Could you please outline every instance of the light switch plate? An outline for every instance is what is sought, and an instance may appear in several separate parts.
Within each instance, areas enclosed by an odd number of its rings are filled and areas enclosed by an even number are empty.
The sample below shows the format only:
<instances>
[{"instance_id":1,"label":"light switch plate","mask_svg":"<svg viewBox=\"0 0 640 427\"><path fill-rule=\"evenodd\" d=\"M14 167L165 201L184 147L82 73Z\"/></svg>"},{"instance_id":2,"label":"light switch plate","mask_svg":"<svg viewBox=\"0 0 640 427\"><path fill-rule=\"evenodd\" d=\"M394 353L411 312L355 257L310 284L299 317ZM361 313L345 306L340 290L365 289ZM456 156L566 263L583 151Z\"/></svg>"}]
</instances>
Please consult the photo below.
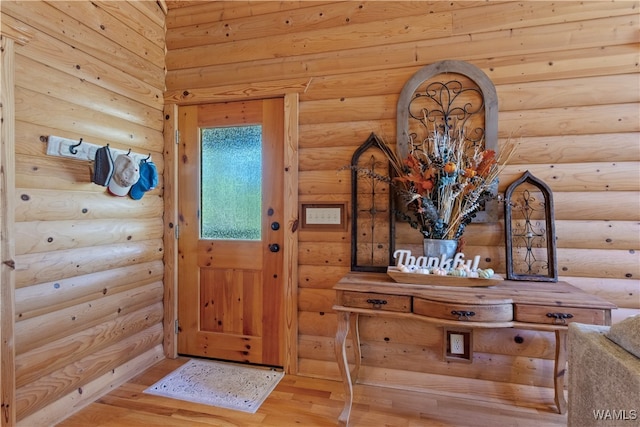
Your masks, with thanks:
<instances>
[{"instance_id":1,"label":"light switch plate","mask_svg":"<svg viewBox=\"0 0 640 427\"><path fill-rule=\"evenodd\" d=\"M307 225L314 224L337 225L341 224L341 209L338 207L307 207L306 212Z\"/></svg>"},{"instance_id":2,"label":"light switch plate","mask_svg":"<svg viewBox=\"0 0 640 427\"><path fill-rule=\"evenodd\" d=\"M317 229L331 231L331 230L342 231L347 230L346 203L327 203L315 202L313 203L302 203L300 211L302 229Z\"/></svg>"}]
</instances>

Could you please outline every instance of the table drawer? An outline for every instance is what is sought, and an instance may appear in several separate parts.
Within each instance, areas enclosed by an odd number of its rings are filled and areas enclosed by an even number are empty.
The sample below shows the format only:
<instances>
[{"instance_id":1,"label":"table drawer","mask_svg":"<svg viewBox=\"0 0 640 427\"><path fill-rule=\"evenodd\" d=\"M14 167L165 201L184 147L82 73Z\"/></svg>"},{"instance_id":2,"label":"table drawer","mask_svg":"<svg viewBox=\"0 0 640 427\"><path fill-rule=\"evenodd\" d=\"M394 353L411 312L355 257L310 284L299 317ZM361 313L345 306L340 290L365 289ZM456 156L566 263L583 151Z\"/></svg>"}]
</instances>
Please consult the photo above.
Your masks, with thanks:
<instances>
[{"instance_id":1,"label":"table drawer","mask_svg":"<svg viewBox=\"0 0 640 427\"><path fill-rule=\"evenodd\" d=\"M606 325L605 310L598 309L567 307L551 306L544 306L520 304L515 304L515 320L530 323L549 324L564 325L573 322L585 323L596 325Z\"/></svg>"},{"instance_id":2,"label":"table drawer","mask_svg":"<svg viewBox=\"0 0 640 427\"><path fill-rule=\"evenodd\" d=\"M409 296L372 293L367 293L344 291L341 298L341 303L343 306L369 309L375 309L383 311L402 312L408 313L411 312L411 297Z\"/></svg>"},{"instance_id":3,"label":"table drawer","mask_svg":"<svg viewBox=\"0 0 640 427\"><path fill-rule=\"evenodd\" d=\"M456 320L474 322L507 322L513 320L513 309L511 303L481 305L445 303L418 298L414 298L414 313L433 318L438 318L450 320Z\"/></svg>"}]
</instances>

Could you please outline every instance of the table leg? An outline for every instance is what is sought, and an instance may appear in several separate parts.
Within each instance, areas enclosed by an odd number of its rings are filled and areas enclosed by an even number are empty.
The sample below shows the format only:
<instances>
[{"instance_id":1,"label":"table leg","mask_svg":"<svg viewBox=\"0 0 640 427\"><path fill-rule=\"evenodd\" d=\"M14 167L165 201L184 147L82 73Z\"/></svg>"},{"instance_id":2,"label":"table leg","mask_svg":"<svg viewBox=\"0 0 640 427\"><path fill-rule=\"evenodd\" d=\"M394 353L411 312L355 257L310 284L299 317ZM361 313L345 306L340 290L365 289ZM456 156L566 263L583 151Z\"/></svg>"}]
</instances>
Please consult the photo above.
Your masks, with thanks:
<instances>
[{"instance_id":1,"label":"table leg","mask_svg":"<svg viewBox=\"0 0 640 427\"><path fill-rule=\"evenodd\" d=\"M335 340L335 353L345 392L345 404L343 410L338 419L338 425L341 426L346 427L348 424L353 398L353 388L350 373L349 371L345 345L347 336L349 331L350 321L350 312L337 312L337 330Z\"/></svg>"},{"instance_id":2,"label":"table leg","mask_svg":"<svg viewBox=\"0 0 640 427\"><path fill-rule=\"evenodd\" d=\"M556 340L555 351L555 368L554 366L555 374L554 384L555 394L555 403L560 414L564 414L567 409L567 404L564 393L564 379L566 371L567 355L567 344L566 340L567 334L567 330L556 330L555 333Z\"/></svg>"},{"instance_id":3,"label":"table leg","mask_svg":"<svg viewBox=\"0 0 640 427\"><path fill-rule=\"evenodd\" d=\"M358 374L361 364L361 350L360 346L359 325L359 313L351 313L351 324L352 342L355 355L355 365L351 372L351 380L354 385L357 381Z\"/></svg>"}]
</instances>

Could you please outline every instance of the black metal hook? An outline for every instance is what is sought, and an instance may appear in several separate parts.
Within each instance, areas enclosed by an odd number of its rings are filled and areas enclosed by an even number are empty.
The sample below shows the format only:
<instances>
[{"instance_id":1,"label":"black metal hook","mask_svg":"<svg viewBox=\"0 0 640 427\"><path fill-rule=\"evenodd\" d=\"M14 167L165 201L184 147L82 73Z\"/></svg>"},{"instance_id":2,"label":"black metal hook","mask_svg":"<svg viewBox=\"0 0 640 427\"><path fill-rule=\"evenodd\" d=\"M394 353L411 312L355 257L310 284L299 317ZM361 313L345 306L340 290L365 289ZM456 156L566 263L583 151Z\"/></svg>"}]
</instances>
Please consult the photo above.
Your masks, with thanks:
<instances>
[{"instance_id":1,"label":"black metal hook","mask_svg":"<svg viewBox=\"0 0 640 427\"><path fill-rule=\"evenodd\" d=\"M147 158L146 158L141 161L146 162L151 158L151 154L149 153Z\"/></svg>"},{"instance_id":2,"label":"black metal hook","mask_svg":"<svg viewBox=\"0 0 640 427\"><path fill-rule=\"evenodd\" d=\"M83 138L80 138L79 142L77 144L69 146L69 152L74 155L77 154L78 150L76 148L80 146L82 144Z\"/></svg>"},{"instance_id":3,"label":"black metal hook","mask_svg":"<svg viewBox=\"0 0 640 427\"><path fill-rule=\"evenodd\" d=\"M132 150L131 149L130 147L126 155L129 156Z\"/></svg>"}]
</instances>

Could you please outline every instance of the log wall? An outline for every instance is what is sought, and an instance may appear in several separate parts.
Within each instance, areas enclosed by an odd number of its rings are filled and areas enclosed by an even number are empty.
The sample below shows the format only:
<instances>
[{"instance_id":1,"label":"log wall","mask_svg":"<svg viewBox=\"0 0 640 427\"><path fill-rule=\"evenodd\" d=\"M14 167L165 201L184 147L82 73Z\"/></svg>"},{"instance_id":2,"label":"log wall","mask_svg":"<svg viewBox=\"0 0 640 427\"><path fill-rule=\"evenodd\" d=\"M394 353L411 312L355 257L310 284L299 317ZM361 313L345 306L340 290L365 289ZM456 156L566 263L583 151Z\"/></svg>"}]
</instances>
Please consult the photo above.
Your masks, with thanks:
<instances>
[{"instance_id":1,"label":"log wall","mask_svg":"<svg viewBox=\"0 0 640 427\"><path fill-rule=\"evenodd\" d=\"M513 132L522 138L523 148L501 177L501 189L527 169L546 182L554 192L560 278L619 305L614 321L639 311L639 180L638 2L512 2L170 2L166 18L162 1L1 2L2 26L30 36L11 49L15 57L2 56L15 72L14 106L2 105L3 118L15 116L15 153L3 153L3 165L14 158L15 197L0 219L14 221L15 271L1 275L16 286L2 292L2 314L10 306L15 313L12 332L2 324L3 349L10 345L16 359L2 354L2 366L15 365L14 409L21 425L44 425L64 417L163 357L163 221L163 181L140 201L112 197L90 181L89 162L46 156L41 136L56 135L151 154L162 176L165 169L163 154L164 104L251 96L248 87L266 95L286 86L300 92L298 196L301 202L330 201L350 203L349 175L336 173L372 131L393 143L396 100L405 81L421 67L445 59L465 60L481 68L495 83L499 97L499 134L502 141ZM479 331L474 340L474 364L443 363L441 330L412 322L368 319L362 322L364 380L375 383L446 384L452 375L498 382L551 386L552 337L545 333L513 330ZM350 230L343 232L298 231L298 368L302 375L338 378L332 347L335 328L332 285L349 269ZM471 225L465 235L469 252L485 253L484 262L504 271L502 228L497 224ZM399 230L407 241L419 238L409 230ZM3 376L3 412L7 411L4 399L8 378ZM515 334L525 339L520 345L513 341Z\"/></svg>"},{"instance_id":2,"label":"log wall","mask_svg":"<svg viewBox=\"0 0 640 427\"><path fill-rule=\"evenodd\" d=\"M527 170L547 183L554 193L559 273L562 279L619 305L613 321L640 312L639 229L640 101L638 51L639 29L638 2L501 2L362 2L212 2L168 2L167 27L167 101L187 104L214 99L213 94L248 96L241 88L295 85L299 81L311 82L299 98L299 202L351 202L349 172L336 172L349 162L354 151L373 132L391 144L396 141L396 101L405 82L421 67L442 60L466 60L483 70L495 84L499 99L499 143L512 134L522 139L519 153L500 177L501 190ZM442 329L418 323L371 318L362 320L364 380L375 383L423 384L452 376L511 383L552 387L553 336L548 333L516 330L477 331L474 340L474 360L472 364L442 362ZM299 231L298 363L302 375L338 378L333 348L336 318L331 309L335 295L331 288L350 267L350 230L330 232ZM504 238L501 224L473 224L466 230L467 253L483 254L483 263L504 273ZM399 227L404 239L420 244L418 232ZM513 338L518 335L524 339L519 345Z\"/></svg>"},{"instance_id":3,"label":"log wall","mask_svg":"<svg viewBox=\"0 0 640 427\"><path fill-rule=\"evenodd\" d=\"M55 135L150 155L159 172L163 173L163 94L165 83L165 13L157 2L119 2L103 1L61 2L1 2L2 22L30 33L30 41L15 49L15 200L10 200L15 216L13 231L15 247L15 317L14 322L15 378L15 416L20 426L47 425L68 415L163 358L163 181L139 201L108 195L106 188L91 183L90 162L46 155L46 136Z\"/></svg>"}]
</instances>

